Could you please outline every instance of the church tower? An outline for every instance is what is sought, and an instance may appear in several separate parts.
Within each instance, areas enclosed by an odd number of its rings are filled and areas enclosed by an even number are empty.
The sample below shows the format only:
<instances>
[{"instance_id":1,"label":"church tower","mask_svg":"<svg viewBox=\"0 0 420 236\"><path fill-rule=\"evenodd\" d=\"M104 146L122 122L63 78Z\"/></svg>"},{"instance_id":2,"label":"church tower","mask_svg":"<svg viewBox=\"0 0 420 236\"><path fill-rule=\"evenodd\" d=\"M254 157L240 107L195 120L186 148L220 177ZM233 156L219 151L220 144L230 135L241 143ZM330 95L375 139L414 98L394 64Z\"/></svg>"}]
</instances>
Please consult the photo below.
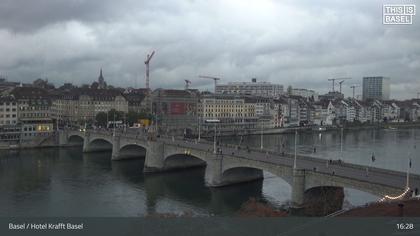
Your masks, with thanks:
<instances>
[{"instance_id":1,"label":"church tower","mask_svg":"<svg viewBox=\"0 0 420 236\"><path fill-rule=\"evenodd\" d=\"M102 67L100 70L100 74L98 80L98 89L106 89L107 86L105 81L104 80L102 72Z\"/></svg>"}]
</instances>

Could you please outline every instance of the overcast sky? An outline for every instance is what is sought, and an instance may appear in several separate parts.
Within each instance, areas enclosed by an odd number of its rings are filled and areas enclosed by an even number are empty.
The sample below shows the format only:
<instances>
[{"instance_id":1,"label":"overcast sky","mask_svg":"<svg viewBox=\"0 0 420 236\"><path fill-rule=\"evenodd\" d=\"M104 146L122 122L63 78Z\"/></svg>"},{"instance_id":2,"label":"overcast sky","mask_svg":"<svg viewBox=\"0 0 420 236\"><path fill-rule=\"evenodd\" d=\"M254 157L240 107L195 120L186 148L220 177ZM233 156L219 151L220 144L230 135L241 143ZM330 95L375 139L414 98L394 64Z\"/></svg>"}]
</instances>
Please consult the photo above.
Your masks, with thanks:
<instances>
[{"instance_id":1,"label":"overcast sky","mask_svg":"<svg viewBox=\"0 0 420 236\"><path fill-rule=\"evenodd\" d=\"M363 76L382 75L391 77L391 98L413 98L420 89L420 14L414 16L413 25L404 25L391 26L382 24L382 3L417 3L413 1L387 1L365 0L340 1L326 0L283 1L267 0L143 0L0 0L0 74L12 81L30 82L39 77L47 78L57 86L67 81L75 84L90 83L97 79L101 66L107 83L117 86L145 87L145 71L144 60L148 52L156 50L151 66L151 88L183 88L185 78L192 81L191 87L213 91L212 80L198 79L197 75L211 75L223 78L221 83L236 81L250 81L253 76L262 81L268 81L300 88L314 89L322 93L331 89L331 83L326 79L338 77L352 77L343 86L346 97L351 95L350 84L360 84ZM360 87L356 94L361 94Z\"/></svg>"}]
</instances>

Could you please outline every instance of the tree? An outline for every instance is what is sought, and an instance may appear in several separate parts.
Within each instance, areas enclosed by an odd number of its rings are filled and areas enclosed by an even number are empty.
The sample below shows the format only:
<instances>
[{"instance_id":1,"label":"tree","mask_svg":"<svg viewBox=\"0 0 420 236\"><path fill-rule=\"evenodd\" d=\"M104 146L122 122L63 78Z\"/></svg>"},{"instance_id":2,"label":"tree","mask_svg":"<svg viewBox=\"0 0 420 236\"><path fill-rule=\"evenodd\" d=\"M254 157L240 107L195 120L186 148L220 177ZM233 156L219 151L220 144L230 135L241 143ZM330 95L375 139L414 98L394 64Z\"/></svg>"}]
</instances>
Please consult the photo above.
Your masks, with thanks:
<instances>
[{"instance_id":1,"label":"tree","mask_svg":"<svg viewBox=\"0 0 420 236\"><path fill-rule=\"evenodd\" d=\"M100 112L96 115L95 120L97 125L102 127L106 127L107 125L107 113L103 112Z\"/></svg>"},{"instance_id":2,"label":"tree","mask_svg":"<svg viewBox=\"0 0 420 236\"><path fill-rule=\"evenodd\" d=\"M287 89L287 93L288 95L292 95L292 91L293 89L291 85L289 85Z\"/></svg>"},{"instance_id":3,"label":"tree","mask_svg":"<svg viewBox=\"0 0 420 236\"><path fill-rule=\"evenodd\" d=\"M135 123L137 123L139 118L140 118L138 113L134 111L129 111L127 114L127 121L130 126L131 126Z\"/></svg>"},{"instance_id":4,"label":"tree","mask_svg":"<svg viewBox=\"0 0 420 236\"><path fill-rule=\"evenodd\" d=\"M124 112L120 111L115 111L117 110L113 109L108 112L108 117L109 121L113 121L114 119L114 113L115 115L115 121L119 121L124 119Z\"/></svg>"}]
</instances>

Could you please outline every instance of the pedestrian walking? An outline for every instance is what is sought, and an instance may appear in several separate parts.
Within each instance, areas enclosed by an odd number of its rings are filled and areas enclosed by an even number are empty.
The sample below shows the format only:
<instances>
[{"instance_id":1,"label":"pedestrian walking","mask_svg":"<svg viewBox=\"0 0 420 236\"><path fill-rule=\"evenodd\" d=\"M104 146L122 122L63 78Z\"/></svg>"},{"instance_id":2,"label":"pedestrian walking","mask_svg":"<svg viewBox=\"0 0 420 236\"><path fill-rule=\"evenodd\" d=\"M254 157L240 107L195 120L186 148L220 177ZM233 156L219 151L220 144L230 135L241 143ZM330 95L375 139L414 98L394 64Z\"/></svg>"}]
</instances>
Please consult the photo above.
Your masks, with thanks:
<instances>
[{"instance_id":1,"label":"pedestrian walking","mask_svg":"<svg viewBox=\"0 0 420 236\"><path fill-rule=\"evenodd\" d=\"M316 147L314 145L313 152L314 153L316 153Z\"/></svg>"},{"instance_id":2,"label":"pedestrian walking","mask_svg":"<svg viewBox=\"0 0 420 236\"><path fill-rule=\"evenodd\" d=\"M375 159L375 154L373 152L371 158L373 163L374 161L375 163L376 157Z\"/></svg>"}]
</instances>

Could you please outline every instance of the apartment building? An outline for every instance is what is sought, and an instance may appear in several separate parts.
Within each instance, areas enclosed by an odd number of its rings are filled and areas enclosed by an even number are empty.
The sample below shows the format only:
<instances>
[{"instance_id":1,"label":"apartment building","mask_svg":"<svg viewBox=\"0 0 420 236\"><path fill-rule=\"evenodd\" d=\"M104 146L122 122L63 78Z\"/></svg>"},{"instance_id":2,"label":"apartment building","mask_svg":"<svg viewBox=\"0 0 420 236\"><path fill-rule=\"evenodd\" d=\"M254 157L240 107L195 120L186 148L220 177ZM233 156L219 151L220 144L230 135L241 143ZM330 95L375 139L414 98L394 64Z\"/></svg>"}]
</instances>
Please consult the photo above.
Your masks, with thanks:
<instances>
[{"instance_id":1,"label":"apartment building","mask_svg":"<svg viewBox=\"0 0 420 236\"><path fill-rule=\"evenodd\" d=\"M119 90L107 89L75 88L69 91L64 91L52 102L52 110L55 117L59 121L61 125L78 124L93 123L97 114L101 112L107 112L113 109L119 111L127 113L128 111L128 102Z\"/></svg>"}]
</instances>

